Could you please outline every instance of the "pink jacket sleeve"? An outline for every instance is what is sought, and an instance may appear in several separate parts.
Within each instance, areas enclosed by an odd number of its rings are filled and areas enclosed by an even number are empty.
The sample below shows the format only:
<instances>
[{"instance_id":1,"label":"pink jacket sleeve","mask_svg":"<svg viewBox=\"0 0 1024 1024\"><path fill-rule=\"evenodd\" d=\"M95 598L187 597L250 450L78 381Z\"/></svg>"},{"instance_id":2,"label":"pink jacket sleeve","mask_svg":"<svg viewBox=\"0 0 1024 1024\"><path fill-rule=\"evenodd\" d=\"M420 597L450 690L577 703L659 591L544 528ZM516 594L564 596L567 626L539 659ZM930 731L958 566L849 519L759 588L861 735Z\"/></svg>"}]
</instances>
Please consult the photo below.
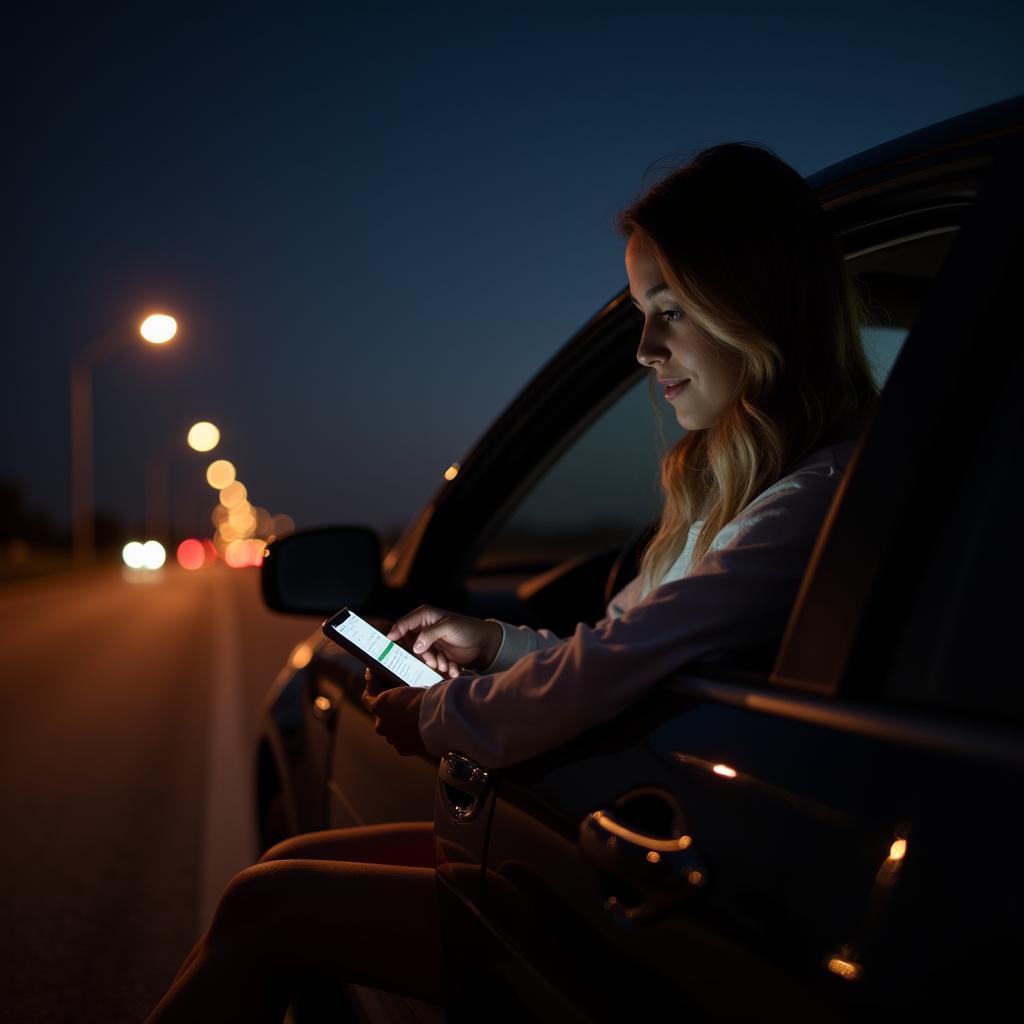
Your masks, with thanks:
<instances>
[{"instance_id":1,"label":"pink jacket sleeve","mask_svg":"<svg viewBox=\"0 0 1024 1024\"><path fill-rule=\"evenodd\" d=\"M488 767L505 767L567 742L592 727L608 721L652 690L659 682L683 666L708 659L769 668L782 635L809 555L840 476L834 465L829 473L790 478L757 499L717 535L708 553L687 577L663 584L619 618L606 618L593 627L580 623L572 636L560 641L552 635L544 647L522 657L505 671L456 678L426 690L420 710L420 730L426 747L437 756L454 749Z\"/></svg>"}]
</instances>

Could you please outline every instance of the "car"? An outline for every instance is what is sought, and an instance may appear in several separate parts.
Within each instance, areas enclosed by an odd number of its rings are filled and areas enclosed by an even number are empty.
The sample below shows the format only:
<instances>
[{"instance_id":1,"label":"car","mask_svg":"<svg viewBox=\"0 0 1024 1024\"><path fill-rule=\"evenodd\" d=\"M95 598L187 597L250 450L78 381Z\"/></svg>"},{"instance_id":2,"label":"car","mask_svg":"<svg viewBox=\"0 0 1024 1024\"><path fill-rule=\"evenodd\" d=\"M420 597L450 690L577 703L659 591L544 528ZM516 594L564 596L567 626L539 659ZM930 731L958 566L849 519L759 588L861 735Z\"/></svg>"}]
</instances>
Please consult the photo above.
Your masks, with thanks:
<instances>
[{"instance_id":1,"label":"car","mask_svg":"<svg viewBox=\"0 0 1024 1024\"><path fill-rule=\"evenodd\" d=\"M255 790L263 845L302 831L379 822L434 819L449 1021L605 1022L667 1014L720 1022L767 1014L794 1022L936 1016L1021 1005L1016 971L1024 900L1016 831L1024 785L1024 688L1015 638L1024 568L1016 532L1020 507L1022 342L1016 303L1021 273L1024 103L1017 97L909 134L810 176L872 315L863 337L883 392L824 523L770 674L722 664L684 666L618 719L540 757L494 772L454 751L441 758L400 757L376 735L361 702L363 667L318 633L295 649L270 691L256 758ZM327 616L347 604L384 629L420 602L553 630L561 635L603 616L606 599L633 575L658 509L652 415L636 350L641 322L623 289L532 378L386 554L368 528L340 527L299 532L274 543L262 569L264 599L277 612ZM430 1019L428 1007L392 999L391 1019Z\"/></svg>"}]
</instances>

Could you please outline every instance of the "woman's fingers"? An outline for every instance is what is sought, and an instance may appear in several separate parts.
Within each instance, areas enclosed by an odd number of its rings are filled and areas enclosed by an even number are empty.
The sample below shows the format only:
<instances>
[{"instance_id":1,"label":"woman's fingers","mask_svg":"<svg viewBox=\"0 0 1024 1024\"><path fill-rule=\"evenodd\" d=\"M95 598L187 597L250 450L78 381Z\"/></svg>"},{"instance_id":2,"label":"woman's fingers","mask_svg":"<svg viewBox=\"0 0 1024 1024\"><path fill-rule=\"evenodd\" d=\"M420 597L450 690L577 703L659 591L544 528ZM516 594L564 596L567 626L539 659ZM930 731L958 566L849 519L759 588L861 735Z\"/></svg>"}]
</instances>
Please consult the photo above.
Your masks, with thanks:
<instances>
[{"instance_id":1,"label":"woman's fingers","mask_svg":"<svg viewBox=\"0 0 1024 1024\"><path fill-rule=\"evenodd\" d=\"M365 685L363 699L365 703L367 696L374 698L387 687L383 686L369 667L364 669L364 677Z\"/></svg>"},{"instance_id":2,"label":"woman's fingers","mask_svg":"<svg viewBox=\"0 0 1024 1024\"><path fill-rule=\"evenodd\" d=\"M413 653L422 655L427 650L439 639L443 638L451 630L451 624L442 619L421 629L412 647Z\"/></svg>"},{"instance_id":3,"label":"woman's fingers","mask_svg":"<svg viewBox=\"0 0 1024 1024\"><path fill-rule=\"evenodd\" d=\"M423 627L437 621L445 613L428 605L421 605L413 611L399 619L387 634L388 639L395 641L404 638L410 631L418 631Z\"/></svg>"}]
</instances>

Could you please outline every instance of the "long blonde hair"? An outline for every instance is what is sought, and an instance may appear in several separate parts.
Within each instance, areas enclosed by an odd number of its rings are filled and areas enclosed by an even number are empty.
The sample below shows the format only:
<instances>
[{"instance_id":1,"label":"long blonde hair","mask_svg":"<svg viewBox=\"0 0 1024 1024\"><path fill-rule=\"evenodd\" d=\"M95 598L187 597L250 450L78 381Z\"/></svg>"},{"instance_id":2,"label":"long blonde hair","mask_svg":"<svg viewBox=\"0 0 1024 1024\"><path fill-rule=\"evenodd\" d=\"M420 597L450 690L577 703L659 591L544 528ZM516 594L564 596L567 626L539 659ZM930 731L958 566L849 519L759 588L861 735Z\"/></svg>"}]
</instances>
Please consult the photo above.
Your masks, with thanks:
<instances>
[{"instance_id":1,"label":"long blonde hair","mask_svg":"<svg viewBox=\"0 0 1024 1024\"><path fill-rule=\"evenodd\" d=\"M625 236L637 235L654 251L666 281L703 337L742 360L736 400L718 422L706 429L690 431L669 450L660 467L664 506L658 529L643 553L640 572L649 588L659 581L682 551L692 525L704 518L695 546L693 564L705 555L717 532L809 452L859 435L878 395L860 338L863 306L846 271L836 240L815 194L797 172L765 148L748 143L728 143L709 148L656 185L619 217Z\"/></svg>"}]
</instances>

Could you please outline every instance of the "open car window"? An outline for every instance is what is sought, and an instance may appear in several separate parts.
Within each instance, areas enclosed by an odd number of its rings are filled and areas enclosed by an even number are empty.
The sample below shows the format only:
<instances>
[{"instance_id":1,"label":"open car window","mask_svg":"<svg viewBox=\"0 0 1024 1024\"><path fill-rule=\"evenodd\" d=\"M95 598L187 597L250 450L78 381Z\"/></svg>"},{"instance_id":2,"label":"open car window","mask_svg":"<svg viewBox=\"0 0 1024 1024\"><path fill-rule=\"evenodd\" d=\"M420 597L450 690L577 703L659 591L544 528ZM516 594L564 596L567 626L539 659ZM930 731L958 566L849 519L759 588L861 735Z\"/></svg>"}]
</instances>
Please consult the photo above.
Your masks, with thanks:
<instances>
[{"instance_id":1,"label":"open car window","mask_svg":"<svg viewBox=\"0 0 1024 1024\"><path fill-rule=\"evenodd\" d=\"M559 563L609 548L619 548L658 513L660 506L658 475L661 454L683 434L669 406L650 390L647 374L642 376L598 417L510 511L503 524L477 554L473 567L474 574L508 573L525 575L544 571Z\"/></svg>"},{"instance_id":2,"label":"open car window","mask_svg":"<svg viewBox=\"0 0 1024 1024\"><path fill-rule=\"evenodd\" d=\"M865 307L865 320L861 332L862 341L876 382L880 388L884 386L911 327L933 281L937 277L956 234L956 225L951 223L922 236L896 237L883 244L848 253L846 264Z\"/></svg>"},{"instance_id":3,"label":"open car window","mask_svg":"<svg viewBox=\"0 0 1024 1024\"><path fill-rule=\"evenodd\" d=\"M472 567L473 574L527 574L541 572L561 562L625 543L660 514L659 465L664 452L683 435L669 407L651 388L648 376L643 374L627 392L606 409L509 512L503 524L477 554ZM956 231L954 222L921 236L897 237L848 254L847 263L866 309L861 338L878 385L883 387L907 336L919 306L942 265Z\"/></svg>"}]
</instances>

